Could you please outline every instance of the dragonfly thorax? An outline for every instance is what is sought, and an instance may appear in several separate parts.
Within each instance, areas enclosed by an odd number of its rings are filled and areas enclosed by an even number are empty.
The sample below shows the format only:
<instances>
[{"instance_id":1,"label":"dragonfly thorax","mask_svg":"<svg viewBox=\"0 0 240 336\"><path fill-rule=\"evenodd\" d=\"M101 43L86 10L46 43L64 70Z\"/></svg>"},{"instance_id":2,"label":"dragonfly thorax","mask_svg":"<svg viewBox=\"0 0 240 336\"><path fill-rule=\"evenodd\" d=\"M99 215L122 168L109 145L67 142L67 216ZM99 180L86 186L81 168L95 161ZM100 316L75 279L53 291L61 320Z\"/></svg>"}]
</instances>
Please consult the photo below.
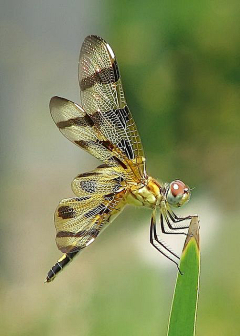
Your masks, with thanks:
<instances>
[{"instance_id":1,"label":"dragonfly thorax","mask_svg":"<svg viewBox=\"0 0 240 336\"><path fill-rule=\"evenodd\" d=\"M161 193L161 187L159 183L154 179L152 177L148 177L148 179L147 184L137 189L135 188L130 190L130 192L127 197L127 202L128 204L132 204L138 206L144 206L152 208L155 208L163 199L163 197Z\"/></svg>"}]
</instances>

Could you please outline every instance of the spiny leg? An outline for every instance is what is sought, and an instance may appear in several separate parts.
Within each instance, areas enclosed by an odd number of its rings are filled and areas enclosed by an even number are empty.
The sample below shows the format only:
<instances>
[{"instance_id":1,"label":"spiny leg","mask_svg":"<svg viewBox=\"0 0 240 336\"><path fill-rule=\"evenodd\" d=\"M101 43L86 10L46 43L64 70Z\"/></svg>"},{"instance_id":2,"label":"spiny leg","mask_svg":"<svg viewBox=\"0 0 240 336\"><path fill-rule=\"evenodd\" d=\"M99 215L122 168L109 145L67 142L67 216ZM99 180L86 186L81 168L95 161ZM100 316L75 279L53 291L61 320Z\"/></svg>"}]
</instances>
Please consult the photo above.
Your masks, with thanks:
<instances>
[{"instance_id":1,"label":"spiny leg","mask_svg":"<svg viewBox=\"0 0 240 336\"><path fill-rule=\"evenodd\" d=\"M174 213L170 207L167 207L167 212L172 221L175 223L183 221L192 219L192 216L191 215L184 217L179 217ZM184 227L181 228L188 228L188 226Z\"/></svg>"},{"instance_id":2,"label":"spiny leg","mask_svg":"<svg viewBox=\"0 0 240 336\"><path fill-rule=\"evenodd\" d=\"M156 222L156 220L153 226L153 230L154 240L162 246L170 253L176 257L178 259L180 259L179 256L172 251L164 245L161 241L160 239L159 241L159 236L157 235ZM165 232L163 227L162 226L162 222L161 224L161 228L163 233L171 233L171 234L174 232ZM152 225L152 221L151 219L151 223ZM162 217L161 218L162 220Z\"/></svg>"},{"instance_id":3,"label":"spiny leg","mask_svg":"<svg viewBox=\"0 0 240 336\"><path fill-rule=\"evenodd\" d=\"M186 234L185 232L176 232L176 230L181 229L185 229L189 227L174 227L170 222L166 214L162 213L164 214L161 213L160 217L160 221L161 229L164 234L183 234L187 235ZM170 230L166 230L164 223L164 219L165 218L166 223L167 225ZM163 215L165 217L163 219ZM171 229L173 231L170 231Z\"/></svg>"},{"instance_id":4,"label":"spiny leg","mask_svg":"<svg viewBox=\"0 0 240 336\"><path fill-rule=\"evenodd\" d=\"M157 235L156 228L156 220L155 211L154 211L151 219L150 232L150 242L154 248L155 248L162 254L171 261L175 264L180 274L182 275L182 273L179 267L177 262L160 249L155 243L155 241L163 248L173 255L177 258L180 259L177 255L165 246L159 239Z\"/></svg>"},{"instance_id":5,"label":"spiny leg","mask_svg":"<svg viewBox=\"0 0 240 336\"><path fill-rule=\"evenodd\" d=\"M175 222L171 223L169 219L170 216L170 220L171 219L170 215L168 218L168 214L166 208L162 208L161 211L161 224L162 230L165 230L164 233L169 234L182 234L186 235L188 234L182 231L180 232L176 232L176 230L181 230L186 229L190 226L184 226L178 227L180 226L175 226ZM164 218L169 229L173 231L166 231L164 228L164 222L162 218L162 214Z\"/></svg>"}]
</instances>

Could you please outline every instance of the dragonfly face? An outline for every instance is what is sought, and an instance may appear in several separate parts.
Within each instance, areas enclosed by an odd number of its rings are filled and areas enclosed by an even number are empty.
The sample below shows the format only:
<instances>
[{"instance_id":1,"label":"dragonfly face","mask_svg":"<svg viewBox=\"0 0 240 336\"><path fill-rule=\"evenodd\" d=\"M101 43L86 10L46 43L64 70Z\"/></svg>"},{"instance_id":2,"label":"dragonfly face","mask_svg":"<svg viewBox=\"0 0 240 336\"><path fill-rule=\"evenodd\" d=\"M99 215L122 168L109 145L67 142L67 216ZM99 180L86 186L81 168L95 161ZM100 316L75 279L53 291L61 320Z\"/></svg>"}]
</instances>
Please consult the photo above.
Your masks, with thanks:
<instances>
[{"instance_id":1,"label":"dragonfly face","mask_svg":"<svg viewBox=\"0 0 240 336\"><path fill-rule=\"evenodd\" d=\"M189 188L180 180L176 180L169 184L161 185L146 173L146 160L138 131L124 96L118 64L113 51L107 42L98 36L92 35L85 38L81 49L79 63L79 80L81 100L81 106L64 98L53 97L50 102L50 111L53 119L62 134L76 145L83 149L104 163L90 172L80 174L72 181L72 189L76 197L61 200L55 212L56 242L59 249L64 254L51 269L47 274L46 282L52 281L58 272L62 269L81 251L93 243L98 236L120 212L126 204L140 205L153 209L150 231L150 242L161 253L178 265L174 257L179 258L176 254L167 248L159 238L156 227L156 211L160 209L160 226L163 233L186 233L181 231L189 226L180 226L176 224L192 217L180 218L171 210L171 206L180 207L189 200L190 194Z\"/></svg>"},{"instance_id":2,"label":"dragonfly face","mask_svg":"<svg viewBox=\"0 0 240 336\"><path fill-rule=\"evenodd\" d=\"M176 207L180 207L189 201L190 197L190 188L180 180L175 180L169 184L166 189L166 197L167 201L171 206Z\"/></svg>"}]
</instances>

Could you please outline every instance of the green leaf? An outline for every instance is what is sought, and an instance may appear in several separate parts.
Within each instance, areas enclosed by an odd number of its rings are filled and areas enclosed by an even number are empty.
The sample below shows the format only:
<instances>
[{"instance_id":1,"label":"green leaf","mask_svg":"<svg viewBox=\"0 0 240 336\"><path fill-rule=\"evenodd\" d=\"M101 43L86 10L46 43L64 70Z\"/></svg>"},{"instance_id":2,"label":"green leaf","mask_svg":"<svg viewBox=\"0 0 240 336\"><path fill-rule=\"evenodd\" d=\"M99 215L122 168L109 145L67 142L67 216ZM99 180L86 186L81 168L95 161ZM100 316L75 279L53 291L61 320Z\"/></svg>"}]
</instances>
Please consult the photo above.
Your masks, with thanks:
<instances>
[{"instance_id":1,"label":"green leaf","mask_svg":"<svg viewBox=\"0 0 240 336\"><path fill-rule=\"evenodd\" d=\"M200 260L199 241L199 221L198 216L194 216L191 221L181 257L180 262L180 269L183 274L178 273L169 321L168 332L167 336L191 336L195 335L195 330L197 306L199 286Z\"/></svg>"}]
</instances>

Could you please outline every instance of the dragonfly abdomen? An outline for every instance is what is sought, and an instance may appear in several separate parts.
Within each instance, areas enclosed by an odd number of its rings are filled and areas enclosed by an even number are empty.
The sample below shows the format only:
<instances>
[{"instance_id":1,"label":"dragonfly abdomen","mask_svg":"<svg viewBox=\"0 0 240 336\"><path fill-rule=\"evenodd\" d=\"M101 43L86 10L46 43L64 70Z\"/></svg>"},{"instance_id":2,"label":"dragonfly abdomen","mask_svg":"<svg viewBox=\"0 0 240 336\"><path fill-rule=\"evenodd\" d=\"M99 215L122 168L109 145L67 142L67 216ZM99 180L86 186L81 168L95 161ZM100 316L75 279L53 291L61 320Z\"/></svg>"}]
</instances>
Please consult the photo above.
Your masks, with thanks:
<instances>
[{"instance_id":1,"label":"dragonfly abdomen","mask_svg":"<svg viewBox=\"0 0 240 336\"><path fill-rule=\"evenodd\" d=\"M80 251L76 251L78 252L68 253L64 254L56 263L49 271L45 280L45 282L50 282L54 280L56 276L65 266L69 264L72 260Z\"/></svg>"}]
</instances>

